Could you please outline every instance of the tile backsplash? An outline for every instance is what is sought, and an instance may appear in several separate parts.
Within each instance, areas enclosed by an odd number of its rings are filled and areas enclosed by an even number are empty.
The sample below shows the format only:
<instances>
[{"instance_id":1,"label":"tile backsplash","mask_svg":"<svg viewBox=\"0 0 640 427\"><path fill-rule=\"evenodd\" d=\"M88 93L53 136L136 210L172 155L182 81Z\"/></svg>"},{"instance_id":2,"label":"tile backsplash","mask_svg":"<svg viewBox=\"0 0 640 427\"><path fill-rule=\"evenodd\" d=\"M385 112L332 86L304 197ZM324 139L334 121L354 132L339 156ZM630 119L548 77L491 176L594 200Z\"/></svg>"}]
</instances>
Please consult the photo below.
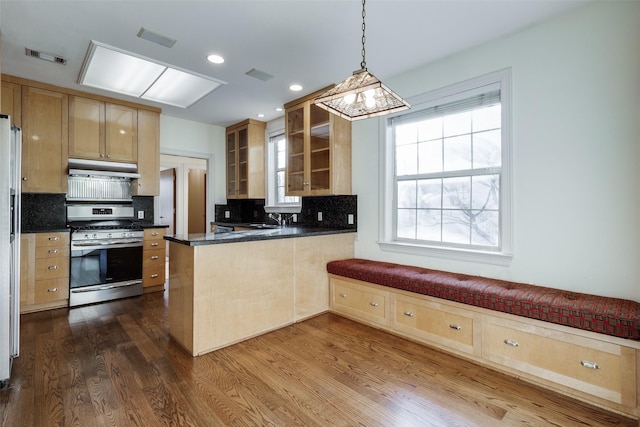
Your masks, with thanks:
<instances>
[{"instance_id":1,"label":"tile backsplash","mask_svg":"<svg viewBox=\"0 0 640 427\"><path fill-rule=\"evenodd\" d=\"M302 197L302 211L298 215L297 225L301 225L334 228L357 229L357 195L340 195L338 196L324 196ZM215 205L215 222L235 223L270 222L264 210L265 199L251 199L235 200L229 199L226 205ZM319 221L319 212L322 219ZM227 212L229 217L224 217Z\"/></svg>"}]
</instances>

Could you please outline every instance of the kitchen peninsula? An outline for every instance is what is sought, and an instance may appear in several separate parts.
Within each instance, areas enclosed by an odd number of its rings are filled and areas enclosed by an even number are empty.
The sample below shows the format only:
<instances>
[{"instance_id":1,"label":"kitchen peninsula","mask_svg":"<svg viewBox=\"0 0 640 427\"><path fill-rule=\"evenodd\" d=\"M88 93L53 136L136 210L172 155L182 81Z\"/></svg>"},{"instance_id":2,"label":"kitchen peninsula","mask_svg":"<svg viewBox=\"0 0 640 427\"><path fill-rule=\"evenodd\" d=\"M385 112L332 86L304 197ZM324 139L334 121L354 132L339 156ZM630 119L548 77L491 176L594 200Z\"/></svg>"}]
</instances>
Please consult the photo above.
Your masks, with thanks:
<instances>
[{"instance_id":1,"label":"kitchen peninsula","mask_svg":"<svg viewBox=\"0 0 640 427\"><path fill-rule=\"evenodd\" d=\"M355 229L333 229L313 227L283 227L214 234L169 235L164 237L169 243L169 334L194 357L288 325L327 311L329 307L329 289L325 267L328 261L353 257Z\"/></svg>"}]
</instances>

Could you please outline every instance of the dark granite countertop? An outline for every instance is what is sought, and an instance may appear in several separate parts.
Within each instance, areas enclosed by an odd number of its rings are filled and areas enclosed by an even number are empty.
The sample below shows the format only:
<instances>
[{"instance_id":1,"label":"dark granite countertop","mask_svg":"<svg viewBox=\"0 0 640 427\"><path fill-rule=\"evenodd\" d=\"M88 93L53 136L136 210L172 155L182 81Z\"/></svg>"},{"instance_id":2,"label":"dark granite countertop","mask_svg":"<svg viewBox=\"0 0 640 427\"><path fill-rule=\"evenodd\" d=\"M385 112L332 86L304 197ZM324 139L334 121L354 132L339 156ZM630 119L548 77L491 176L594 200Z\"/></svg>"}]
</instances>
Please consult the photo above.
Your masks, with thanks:
<instances>
[{"instance_id":1,"label":"dark granite countertop","mask_svg":"<svg viewBox=\"0 0 640 427\"><path fill-rule=\"evenodd\" d=\"M66 232L70 232L70 229L68 227L62 226L57 227L53 226L55 227L42 227L22 228L21 233L21 234L40 233Z\"/></svg>"},{"instance_id":2,"label":"dark granite countertop","mask_svg":"<svg viewBox=\"0 0 640 427\"><path fill-rule=\"evenodd\" d=\"M288 226L286 227L278 228L256 229L224 233L202 233L183 235L166 235L163 239L173 242L191 246L231 243L264 240L304 237L345 233L353 233L357 231L356 229L328 228L297 226Z\"/></svg>"},{"instance_id":3,"label":"dark granite countertop","mask_svg":"<svg viewBox=\"0 0 640 427\"><path fill-rule=\"evenodd\" d=\"M170 225L164 224L145 223L139 223L144 229L151 228L168 228L169 226Z\"/></svg>"}]
</instances>

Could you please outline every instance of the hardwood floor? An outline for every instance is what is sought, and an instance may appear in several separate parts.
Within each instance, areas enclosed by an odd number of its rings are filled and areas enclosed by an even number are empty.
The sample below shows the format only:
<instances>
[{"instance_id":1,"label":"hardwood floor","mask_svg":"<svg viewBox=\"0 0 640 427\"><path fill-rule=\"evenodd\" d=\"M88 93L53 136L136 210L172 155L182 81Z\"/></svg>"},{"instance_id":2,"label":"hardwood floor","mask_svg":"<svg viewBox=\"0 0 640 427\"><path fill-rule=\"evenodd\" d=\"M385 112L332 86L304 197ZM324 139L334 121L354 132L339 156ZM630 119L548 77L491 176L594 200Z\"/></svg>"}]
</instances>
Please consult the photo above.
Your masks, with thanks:
<instances>
[{"instance_id":1,"label":"hardwood floor","mask_svg":"<svg viewBox=\"0 0 640 427\"><path fill-rule=\"evenodd\" d=\"M14 364L10 386L0 392L0 419L3 426L386 426L635 426L637 421L596 408L491 371L474 364L331 314L324 315L194 359L169 339L166 301L160 292L130 299L71 309L59 309L22 316L21 354Z\"/></svg>"}]
</instances>

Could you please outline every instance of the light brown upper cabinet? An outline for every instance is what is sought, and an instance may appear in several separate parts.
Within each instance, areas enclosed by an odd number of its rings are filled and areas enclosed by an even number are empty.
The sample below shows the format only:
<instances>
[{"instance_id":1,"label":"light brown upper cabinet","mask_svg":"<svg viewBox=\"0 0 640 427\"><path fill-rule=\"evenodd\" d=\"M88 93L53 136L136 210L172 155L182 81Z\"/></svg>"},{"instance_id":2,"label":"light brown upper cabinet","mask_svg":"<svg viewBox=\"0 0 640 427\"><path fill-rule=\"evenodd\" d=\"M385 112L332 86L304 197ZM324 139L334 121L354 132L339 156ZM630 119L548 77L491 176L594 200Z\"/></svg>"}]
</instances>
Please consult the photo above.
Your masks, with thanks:
<instances>
[{"instance_id":1,"label":"light brown upper cabinet","mask_svg":"<svg viewBox=\"0 0 640 427\"><path fill-rule=\"evenodd\" d=\"M138 157L137 127L138 117L137 109L130 107L78 96L71 96L69 107L69 157L76 158L135 163Z\"/></svg>"},{"instance_id":2,"label":"light brown upper cabinet","mask_svg":"<svg viewBox=\"0 0 640 427\"><path fill-rule=\"evenodd\" d=\"M67 193L68 140L68 94L56 92L39 88L22 86L22 126L23 132L22 155L22 192L59 193Z\"/></svg>"},{"instance_id":3,"label":"light brown upper cabinet","mask_svg":"<svg viewBox=\"0 0 640 427\"><path fill-rule=\"evenodd\" d=\"M248 119L226 128L226 155L227 177L227 198L232 199L255 198L265 198L265 133L266 123L252 119Z\"/></svg>"},{"instance_id":4,"label":"light brown upper cabinet","mask_svg":"<svg viewBox=\"0 0 640 427\"><path fill-rule=\"evenodd\" d=\"M142 176L132 182L132 194L139 196L155 196L159 195L159 186L160 156L159 146L160 132L160 114L153 111L138 109L138 173Z\"/></svg>"},{"instance_id":5,"label":"light brown upper cabinet","mask_svg":"<svg viewBox=\"0 0 640 427\"><path fill-rule=\"evenodd\" d=\"M315 98L330 88L326 88L299 99L285 105L285 129L287 144L286 183L287 195L296 196L347 194L351 194L351 122L328 112L314 104Z\"/></svg>"},{"instance_id":6,"label":"light brown upper cabinet","mask_svg":"<svg viewBox=\"0 0 640 427\"><path fill-rule=\"evenodd\" d=\"M1 92L2 90L0 112L11 116L12 122L15 126L21 127L21 85L9 82L2 81Z\"/></svg>"}]
</instances>

